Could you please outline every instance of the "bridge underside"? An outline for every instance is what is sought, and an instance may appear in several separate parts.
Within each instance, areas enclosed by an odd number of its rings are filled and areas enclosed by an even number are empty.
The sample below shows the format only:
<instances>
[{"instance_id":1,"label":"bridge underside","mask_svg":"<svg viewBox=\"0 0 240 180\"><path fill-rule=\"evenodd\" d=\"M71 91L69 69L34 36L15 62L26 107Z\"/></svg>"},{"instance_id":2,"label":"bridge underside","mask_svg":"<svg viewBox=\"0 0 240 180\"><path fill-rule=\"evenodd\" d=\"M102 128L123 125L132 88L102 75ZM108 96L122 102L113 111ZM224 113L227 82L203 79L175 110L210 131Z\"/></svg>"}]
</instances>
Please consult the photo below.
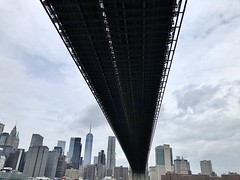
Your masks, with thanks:
<instances>
[{"instance_id":1,"label":"bridge underside","mask_svg":"<svg viewBox=\"0 0 240 180\"><path fill-rule=\"evenodd\" d=\"M145 171L152 139L155 128L162 99L178 37L181 24L186 4L186 1L166 0L40 0L69 51L75 62L90 88L115 134L129 162L133 172L143 172Z\"/></svg>"}]
</instances>

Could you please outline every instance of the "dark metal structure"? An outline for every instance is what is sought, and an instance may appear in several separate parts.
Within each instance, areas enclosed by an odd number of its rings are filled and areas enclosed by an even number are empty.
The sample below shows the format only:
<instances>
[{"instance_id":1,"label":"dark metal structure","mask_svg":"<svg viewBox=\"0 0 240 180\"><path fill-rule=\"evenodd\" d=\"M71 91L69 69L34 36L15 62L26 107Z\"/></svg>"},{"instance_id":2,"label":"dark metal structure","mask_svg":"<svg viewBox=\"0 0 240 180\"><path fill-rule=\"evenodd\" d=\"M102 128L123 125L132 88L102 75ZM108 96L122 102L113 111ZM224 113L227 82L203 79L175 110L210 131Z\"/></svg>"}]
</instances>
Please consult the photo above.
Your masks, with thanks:
<instances>
[{"instance_id":1,"label":"dark metal structure","mask_svg":"<svg viewBox=\"0 0 240 180\"><path fill-rule=\"evenodd\" d=\"M129 162L133 172L141 173L145 172L149 151L161 104L179 33L186 5L187 0L82 0L40 0L75 62L90 88L115 134Z\"/></svg>"}]
</instances>

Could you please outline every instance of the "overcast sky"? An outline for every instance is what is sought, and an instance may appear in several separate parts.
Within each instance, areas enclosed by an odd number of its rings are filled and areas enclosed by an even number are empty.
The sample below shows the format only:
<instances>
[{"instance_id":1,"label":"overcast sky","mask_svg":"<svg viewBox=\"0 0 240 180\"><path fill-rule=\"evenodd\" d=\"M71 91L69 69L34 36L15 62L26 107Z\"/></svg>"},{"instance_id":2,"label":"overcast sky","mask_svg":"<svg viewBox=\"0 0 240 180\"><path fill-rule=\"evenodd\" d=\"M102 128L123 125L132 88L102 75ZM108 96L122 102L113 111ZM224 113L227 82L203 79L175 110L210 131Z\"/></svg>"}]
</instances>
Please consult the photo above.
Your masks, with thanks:
<instances>
[{"instance_id":1,"label":"overcast sky","mask_svg":"<svg viewBox=\"0 0 240 180\"><path fill-rule=\"evenodd\" d=\"M166 143L173 147L173 156L182 156L190 161L191 168L194 174L200 172L199 160L212 160L213 168L218 174L230 171L240 172L240 57L240 0L192 0L188 3L183 23L162 106L158 123L155 134L149 159L149 165L155 165L154 152L155 146ZM69 139L76 136L82 137L84 150L85 137L89 130L90 123L92 126L92 132L94 136L93 155L97 155L98 151L107 149L107 137L113 134L88 87L74 63L41 4L38 0L0 0L0 122L5 124L5 131L9 133L16 123L20 134L20 147L28 149L32 133L38 133L44 136L44 144L51 149L55 146L58 140L67 140L67 147L65 151L68 151ZM128 165L125 157L119 145L117 145L117 165Z\"/></svg>"}]
</instances>

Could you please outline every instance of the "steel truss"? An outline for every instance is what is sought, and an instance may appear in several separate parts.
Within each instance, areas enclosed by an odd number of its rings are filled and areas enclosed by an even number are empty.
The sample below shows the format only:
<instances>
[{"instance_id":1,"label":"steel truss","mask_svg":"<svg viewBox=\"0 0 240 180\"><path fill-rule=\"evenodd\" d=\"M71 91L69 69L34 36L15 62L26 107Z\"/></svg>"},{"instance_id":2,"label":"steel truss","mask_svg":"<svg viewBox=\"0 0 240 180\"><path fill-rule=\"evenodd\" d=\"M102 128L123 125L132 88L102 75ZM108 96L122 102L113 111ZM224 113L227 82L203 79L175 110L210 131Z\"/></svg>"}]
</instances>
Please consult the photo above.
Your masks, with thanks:
<instances>
[{"instance_id":1,"label":"steel truss","mask_svg":"<svg viewBox=\"0 0 240 180\"><path fill-rule=\"evenodd\" d=\"M118 140L130 164L131 168L134 172L144 172L146 167L150 148L158 117L176 46L186 6L187 0L168 0L166 1L160 0L58 0L40 0L67 48L77 66L95 97Z\"/></svg>"}]
</instances>

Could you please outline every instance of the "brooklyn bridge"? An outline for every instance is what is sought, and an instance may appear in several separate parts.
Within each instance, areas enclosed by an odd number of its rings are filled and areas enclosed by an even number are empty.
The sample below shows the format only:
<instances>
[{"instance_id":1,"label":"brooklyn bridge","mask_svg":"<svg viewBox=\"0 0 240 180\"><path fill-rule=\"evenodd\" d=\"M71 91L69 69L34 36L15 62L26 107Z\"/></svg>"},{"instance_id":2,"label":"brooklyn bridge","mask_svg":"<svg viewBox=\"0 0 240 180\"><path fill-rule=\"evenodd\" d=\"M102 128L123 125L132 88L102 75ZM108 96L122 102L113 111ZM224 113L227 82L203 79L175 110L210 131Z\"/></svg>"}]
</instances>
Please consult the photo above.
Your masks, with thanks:
<instances>
[{"instance_id":1,"label":"brooklyn bridge","mask_svg":"<svg viewBox=\"0 0 240 180\"><path fill-rule=\"evenodd\" d=\"M149 152L163 97L178 39L187 2L187 0L40 0L57 31L65 44L75 63L85 80L91 90L116 136L126 156L131 167L133 179L145 179L145 175Z\"/></svg>"}]
</instances>

